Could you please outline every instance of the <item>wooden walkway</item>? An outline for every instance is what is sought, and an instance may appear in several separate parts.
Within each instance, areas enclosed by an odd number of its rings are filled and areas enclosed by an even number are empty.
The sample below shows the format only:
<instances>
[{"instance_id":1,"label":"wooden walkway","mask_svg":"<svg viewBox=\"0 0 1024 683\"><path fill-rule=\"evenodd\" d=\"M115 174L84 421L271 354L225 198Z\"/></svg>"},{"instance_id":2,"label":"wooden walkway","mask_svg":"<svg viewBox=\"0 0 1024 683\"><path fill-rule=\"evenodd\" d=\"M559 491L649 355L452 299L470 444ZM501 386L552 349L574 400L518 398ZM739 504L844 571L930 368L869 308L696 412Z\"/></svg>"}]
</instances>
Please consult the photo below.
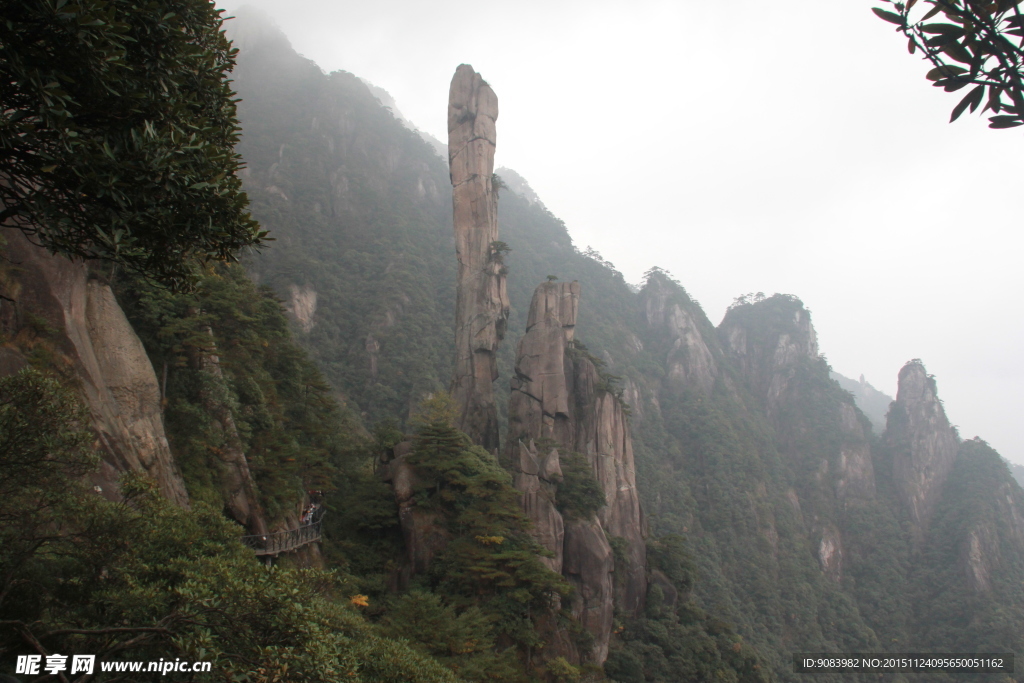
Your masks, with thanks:
<instances>
[{"instance_id":1,"label":"wooden walkway","mask_svg":"<svg viewBox=\"0 0 1024 683\"><path fill-rule=\"evenodd\" d=\"M254 550L257 556L275 556L281 553L292 551L310 543L320 541L322 537L322 522L325 510L321 508L314 513L313 521L293 529L264 535L251 535L242 537L242 542Z\"/></svg>"}]
</instances>

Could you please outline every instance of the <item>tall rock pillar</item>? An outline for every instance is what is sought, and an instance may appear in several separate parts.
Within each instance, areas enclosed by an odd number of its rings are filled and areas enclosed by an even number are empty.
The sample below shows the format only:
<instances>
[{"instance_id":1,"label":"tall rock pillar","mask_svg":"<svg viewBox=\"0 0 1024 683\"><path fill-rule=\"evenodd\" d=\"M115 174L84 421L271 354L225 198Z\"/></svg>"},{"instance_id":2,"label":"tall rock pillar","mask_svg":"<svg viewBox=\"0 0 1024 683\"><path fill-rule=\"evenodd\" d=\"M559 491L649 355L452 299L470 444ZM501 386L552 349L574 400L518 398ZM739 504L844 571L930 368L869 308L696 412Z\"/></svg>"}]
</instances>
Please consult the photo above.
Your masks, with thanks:
<instances>
[{"instance_id":1,"label":"tall rock pillar","mask_svg":"<svg viewBox=\"0 0 1024 683\"><path fill-rule=\"evenodd\" d=\"M493 452L499 447L499 429L492 382L498 377L496 355L499 343L504 336L509 310L504 271L498 246L497 201L492 184L495 143L495 121L498 115L497 99L490 87L468 64L457 68L450 87L448 115L450 177L453 187L453 219L458 267L456 317L456 359L451 391L459 412L459 427L475 442Z\"/></svg>"}]
</instances>

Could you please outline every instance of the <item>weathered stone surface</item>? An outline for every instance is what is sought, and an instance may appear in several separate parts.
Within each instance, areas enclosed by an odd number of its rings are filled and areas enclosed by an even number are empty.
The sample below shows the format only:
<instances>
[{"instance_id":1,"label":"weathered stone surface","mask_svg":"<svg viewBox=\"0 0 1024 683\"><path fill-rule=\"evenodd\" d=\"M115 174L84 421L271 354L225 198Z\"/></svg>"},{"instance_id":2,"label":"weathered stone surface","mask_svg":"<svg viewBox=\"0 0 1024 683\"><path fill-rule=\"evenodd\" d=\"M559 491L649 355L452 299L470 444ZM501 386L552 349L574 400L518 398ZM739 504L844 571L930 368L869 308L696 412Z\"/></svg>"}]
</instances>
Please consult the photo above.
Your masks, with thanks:
<instances>
[{"instance_id":1,"label":"weathered stone surface","mask_svg":"<svg viewBox=\"0 0 1024 683\"><path fill-rule=\"evenodd\" d=\"M842 501L857 498L865 499L875 497L875 479L870 446L864 426L858 418L856 409L852 403L845 402L840 405L840 422L843 439L840 452L838 479L836 483L836 495Z\"/></svg>"},{"instance_id":2,"label":"weathered stone surface","mask_svg":"<svg viewBox=\"0 0 1024 683\"><path fill-rule=\"evenodd\" d=\"M775 325L768 327L745 314L747 307L729 310L718 331L720 339L739 367L743 376L759 397L765 401L766 411L770 419L776 416L797 364L802 358L813 359L818 357L818 344L810 314L799 301L793 300L792 318L787 320L778 318ZM753 306L768 305L769 300L763 303L759 302Z\"/></svg>"},{"instance_id":3,"label":"weathered stone surface","mask_svg":"<svg viewBox=\"0 0 1024 683\"><path fill-rule=\"evenodd\" d=\"M24 327L26 313L44 320L56 331L51 341L69 362L79 380L101 448L104 464L92 481L111 497L117 497L117 475L126 471L144 472L156 480L164 496L181 506L187 506L188 498L182 478L170 452L162 424L159 387L154 371L142 344L128 322L107 285L89 278L86 265L55 256L32 244L18 230L8 230L4 257L14 265L8 291L3 292L10 315L2 315L4 332L14 338ZM5 364L7 369L16 371L21 364L12 350Z\"/></svg>"},{"instance_id":4,"label":"weathered stone surface","mask_svg":"<svg viewBox=\"0 0 1024 683\"><path fill-rule=\"evenodd\" d=\"M527 444L520 440L513 447L513 484L520 493L521 506L532 523L531 533L543 548L553 553L553 557L542 557L541 561L555 572L561 572L563 563L564 521L554 503L556 487L562 476L560 467L558 450L553 448L543 455L539 455L532 439Z\"/></svg>"},{"instance_id":5,"label":"weathered stone surface","mask_svg":"<svg viewBox=\"0 0 1024 683\"><path fill-rule=\"evenodd\" d=\"M579 282L545 282L535 290L528 317L526 333L519 342L509 410L509 439L550 439L564 447L572 445L574 439L573 428L569 422L569 390L572 380L572 363L566 356L567 344L573 340L580 293Z\"/></svg>"},{"instance_id":6,"label":"weathered stone surface","mask_svg":"<svg viewBox=\"0 0 1024 683\"><path fill-rule=\"evenodd\" d=\"M841 581L843 568L843 550L841 536L838 530L834 526L830 525L823 530L819 543L818 556L820 568L825 575L837 583Z\"/></svg>"},{"instance_id":7,"label":"weathered stone surface","mask_svg":"<svg viewBox=\"0 0 1024 683\"><path fill-rule=\"evenodd\" d=\"M594 662L603 663L607 657L614 613L614 555L600 522L595 519L585 520L570 520L565 526L565 544L563 573L575 590L571 600L571 612L574 618L594 636L594 649L591 655Z\"/></svg>"},{"instance_id":8,"label":"weathered stone surface","mask_svg":"<svg viewBox=\"0 0 1024 683\"><path fill-rule=\"evenodd\" d=\"M288 287L289 298L285 303L285 308L290 317L295 321L303 332L309 333L315 325L314 317L317 309L318 293L312 285L308 284L300 286L291 283Z\"/></svg>"},{"instance_id":9,"label":"weathered stone surface","mask_svg":"<svg viewBox=\"0 0 1024 683\"><path fill-rule=\"evenodd\" d=\"M649 328L667 334L670 344L666 359L667 380L677 389L694 386L708 394L713 387L719 366L702 333L692 312L677 301L679 293L672 290L672 285L660 277L651 277L643 290L641 298Z\"/></svg>"},{"instance_id":10,"label":"weathered stone surface","mask_svg":"<svg viewBox=\"0 0 1024 683\"><path fill-rule=\"evenodd\" d=\"M527 332L519 343L509 411L510 439L505 449L525 511L533 522L535 537L557 556L547 566L562 572L578 590L571 609L595 639L594 653L580 653L601 663L606 656L615 607L633 615L642 610L646 593L646 532L636 488L631 438L623 405L604 385L593 362L581 352L567 350L573 340L580 295L579 283L545 282L536 289L527 320ZM596 516L585 520L563 520L555 507L560 451L583 453L606 497ZM614 567L608 538L617 536L624 541L625 562ZM546 453L538 453L534 443L555 444L545 446Z\"/></svg>"},{"instance_id":11,"label":"weathered stone surface","mask_svg":"<svg viewBox=\"0 0 1024 683\"><path fill-rule=\"evenodd\" d=\"M619 609L635 615L642 609L647 590L646 579L646 528L636 486L634 458L629 424L621 403L613 394L600 388L598 370L588 358L577 359L574 385L578 410L575 416L575 450L585 454L605 495L606 505L599 510L598 517L608 536L622 538L626 544L626 566L616 568L619 590L616 595L616 603Z\"/></svg>"},{"instance_id":12,"label":"weathered stone surface","mask_svg":"<svg viewBox=\"0 0 1024 683\"><path fill-rule=\"evenodd\" d=\"M949 422L938 398L935 379L928 375L921 361L915 360L907 363L900 371L897 397L889 412L885 439L892 451L893 470L892 475L896 489L919 533L926 528L959 448L959 437Z\"/></svg>"},{"instance_id":13,"label":"weathered stone surface","mask_svg":"<svg viewBox=\"0 0 1024 683\"><path fill-rule=\"evenodd\" d=\"M509 310L504 267L501 262L501 254L495 247L498 240L497 201L492 185L496 119L498 115L497 99L490 87L468 64L458 67L451 83L448 109L449 159L453 196L453 218L458 266L456 314L456 358L451 390L459 412L459 428L491 452L499 447L499 427L493 393L493 381L498 377L496 353L505 331Z\"/></svg>"}]
</instances>

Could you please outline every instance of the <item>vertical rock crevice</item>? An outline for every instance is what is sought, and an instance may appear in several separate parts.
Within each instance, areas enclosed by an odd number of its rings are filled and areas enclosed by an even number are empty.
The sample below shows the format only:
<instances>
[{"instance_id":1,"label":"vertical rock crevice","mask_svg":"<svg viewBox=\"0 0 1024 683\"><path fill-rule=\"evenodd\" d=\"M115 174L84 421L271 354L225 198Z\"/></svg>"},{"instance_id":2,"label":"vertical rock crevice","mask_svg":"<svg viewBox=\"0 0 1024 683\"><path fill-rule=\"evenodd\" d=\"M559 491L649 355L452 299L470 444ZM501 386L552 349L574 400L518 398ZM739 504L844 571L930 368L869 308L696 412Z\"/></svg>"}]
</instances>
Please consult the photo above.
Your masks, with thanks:
<instances>
[{"instance_id":1,"label":"vertical rock crevice","mask_svg":"<svg viewBox=\"0 0 1024 683\"><path fill-rule=\"evenodd\" d=\"M456 355L451 391L459 413L458 427L476 443L493 452L499 448L499 426L492 382L498 378L496 351L505 333L509 307L504 268L498 241L497 198L493 188L494 151L496 142L495 123L498 113L498 102L493 90L471 66L464 64L457 68L450 87L448 115L450 177L453 188L453 218L457 262Z\"/></svg>"}]
</instances>

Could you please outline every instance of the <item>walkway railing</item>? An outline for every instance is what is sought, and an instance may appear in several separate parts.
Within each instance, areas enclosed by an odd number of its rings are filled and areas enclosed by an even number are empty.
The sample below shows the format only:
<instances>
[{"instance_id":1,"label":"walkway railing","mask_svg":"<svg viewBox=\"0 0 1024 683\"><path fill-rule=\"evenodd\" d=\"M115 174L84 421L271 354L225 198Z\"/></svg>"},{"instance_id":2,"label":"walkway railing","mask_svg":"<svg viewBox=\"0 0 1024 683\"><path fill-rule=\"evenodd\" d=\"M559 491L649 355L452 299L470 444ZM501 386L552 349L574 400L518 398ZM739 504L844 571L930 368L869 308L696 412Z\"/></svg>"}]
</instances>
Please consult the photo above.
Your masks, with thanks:
<instances>
[{"instance_id":1,"label":"walkway railing","mask_svg":"<svg viewBox=\"0 0 1024 683\"><path fill-rule=\"evenodd\" d=\"M322 522L325 510L321 508L314 513L312 521L294 529L263 535L251 535L242 537L242 542L254 550L257 556L275 555L293 550L310 543L322 540Z\"/></svg>"}]
</instances>

